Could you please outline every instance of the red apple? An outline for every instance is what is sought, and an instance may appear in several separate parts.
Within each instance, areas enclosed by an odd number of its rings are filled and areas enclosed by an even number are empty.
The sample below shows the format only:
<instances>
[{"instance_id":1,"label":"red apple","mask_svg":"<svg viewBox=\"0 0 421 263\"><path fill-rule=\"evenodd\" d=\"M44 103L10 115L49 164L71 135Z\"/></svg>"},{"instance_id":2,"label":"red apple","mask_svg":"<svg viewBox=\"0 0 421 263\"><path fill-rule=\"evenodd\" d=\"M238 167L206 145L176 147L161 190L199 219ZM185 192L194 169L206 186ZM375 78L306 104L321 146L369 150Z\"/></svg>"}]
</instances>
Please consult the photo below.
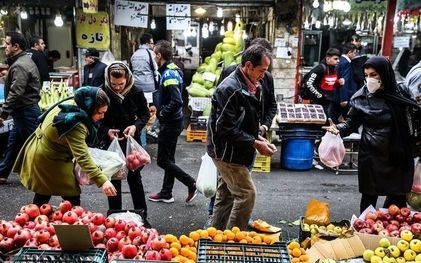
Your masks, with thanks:
<instances>
[{"instance_id":1,"label":"red apple","mask_svg":"<svg viewBox=\"0 0 421 263\"><path fill-rule=\"evenodd\" d=\"M411 212L409 208L405 207L404 207L400 209L400 213L403 217L407 217L409 216Z\"/></svg>"},{"instance_id":2,"label":"red apple","mask_svg":"<svg viewBox=\"0 0 421 263\"><path fill-rule=\"evenodd\" d=\"M398 230L394 230L390 232L390 236L392 237L396 237L399 238L400 236L400 231Z\"/></svg>"},{"instance_id":3,"label":"red apple","mask_svg":"<svg viewBox=\"0 0 421 263\"><path fill-rule=\"evenodd\" d=\"M374 233L375 232L377 233L384 229L384 227L381 221L376 222L372 227Z\"/></svg>"},{"instance_id":4,"label":"red apple","mask_svg":"<svg viewBox=\"0 0 421 263\"><path fill-rule=\"evenodd\" d=\"M130 259L134 258L137 254L137 247L131 244L126 244L122 246L121 252L125 259Z\"/></svg>"},{"instance_id":5,"label":"red apple","mask_svg":"<svg viewBox=\"0 0 421 263\"><path fill-rule=\"evenodd\" d=\"M386 231L387 229L390 233L391 232L395 230L397 230L400 228L396 225L394 224L390 224L386 227Z\"/></svg>"},{"instance_id":6,"label":"red apple","mask_svg":"<svg viewBox=\"0 0 421 263\"><path fill-rule=\"evenodd\" d=\"M384 220L384 214L386 214L382 211L379 210L375 212L376 214L377 219L380 220Z\"/></svg>"},{"instance_id":7,"label":"red apple","mask_svg":"<svg viewBox=\"0 0 421 263\"><path fill-rule=\"evenodd\" d=\"M395 219L400 223L404 222L405 220L405 219L402 215L398 214L395 216Z\"/></svg>"},{"instance_id":8,"label":"red apple","mask_svg":"<svg viewBox=\"0 0 421 263\"><path fill-rule=\"evenodd\" d=\"M383 217L385 221L389 221L392 220L392 215L389 213L385 213Z\"/></svg>"},{"instance_id":9,"label":"red apple","mask_svg":"<svg viewBox=\"0 0 421 263\"><path fill-rule=\"evenodd\" d=\"M388 209L389 214L393 216L397 216L395 215L399 214L400 209L399 208L398 206L394 205L390 205Z\"/></svg>"},{"instance_id":10,"label":"red apple","mask_svg":"<svg viewBox=\"0 0 421 263\"><path fill-rule=\"evenodd\" d=\"M386 237L390 236L390 234L388 230L384 229L382 230L377 234L380 236Z\"/></svg>"},{"instance_id":11,"label":"red apple","mask_svg":"<svg viewBox=\"0 0 421 263\"><path fill-rule=\"evenodd\" d=\"M365 222L368 228L369 227L370 228L374 225L375 221L371 219L366 219Z\"/></svg>"},{"instance_id":12,"label":"red apple","mask_svg":"<svg viewBox=\"0 0 421 263\"><path fill-rule=\"evenodd\" d=\"M413 218L413 222L417 223L421 223L421 213L417 212L415 214L414 212Z\"/></svg>"},{"instance_id":13,"label":"red apple","mask_svg":"<svg viewBox=\"0 0 421 263\"><path fill-rule=\"evenodd\" d=\"M365 221L361 219L359 219L359 218L355 220L353 224L353 227L358 231L366 227Z\"/></svg>"},{"instance_id":14,"label":"red apple","mask_svg":"<svg viewBox=\"0 0 421 263\"><path fill-rule=\"evenodd\" d=\"M375 221L377 220L377 216L376 212L371 211L366 214L366 219L371 219Z\"/></svg>"},{"instance_id":15,"label":"red apple","mask_svg":"<svg viewBox=\"0 0 421 263\"><path fill-rule=\"evenodd\" d=\"M413 223L411 226L411 232L415 235L420 235L421 233L421 223Z\"/></svg>"}]
</instances>

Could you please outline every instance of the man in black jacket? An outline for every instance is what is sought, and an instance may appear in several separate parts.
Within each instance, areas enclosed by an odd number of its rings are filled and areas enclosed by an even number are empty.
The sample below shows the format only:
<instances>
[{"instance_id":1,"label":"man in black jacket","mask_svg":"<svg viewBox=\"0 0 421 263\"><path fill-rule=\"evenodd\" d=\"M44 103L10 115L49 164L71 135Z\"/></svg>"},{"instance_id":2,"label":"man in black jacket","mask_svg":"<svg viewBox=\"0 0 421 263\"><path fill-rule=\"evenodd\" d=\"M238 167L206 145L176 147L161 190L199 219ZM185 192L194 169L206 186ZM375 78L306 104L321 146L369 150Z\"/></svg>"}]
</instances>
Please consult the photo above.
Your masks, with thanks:
<instances>
[{"instance_id":1,"label":"man in black jacket","mask_svg":"<svg viewBox=\"0 0 421 263\"><path fill-rule=\"evenodd\" d=\"M106 64L102 63L99 59L99 52L97 49L93 48L88 48L85 54L85 61L86 65L84 67L84 72L82 86L88 86L99 87L103 85L105 81L105 70L107 66Z\"/></svg>"},{"instance_id":2,"label":"man in black jacket","mask_svg":"<svg viewBox=\"0 0 421 263\"><path fill-rule=\"evenodd\" d=\"M275 150L272 145L259 135L259 131L262 87L259 81L263 78L270 64L270 54L267 49L259 45L252 45L243 53L241 65L218 86L212 98L212 107L208 125L207 153L213 160L220 175L214 211L213 224L217 229L227 229L236 226L243 230L247 225L255 203L256 191L249 169L252 165L255 157L256 149L261 155L271 156Z\"/></svg>"},{"instance_id":3,"label":"man in black jacket","mask_svg":"<svg viewBox=\"0 0 421 263\"><path fill-rule=\"evenodd\" d=\"M29 41L30 47L31 48L27 50L27 53L32 59L35 63L39 71L41 79L41 82L48 81L50 80L49 73L48 63L46 55L44 53L45 49L45 45L44 41L41 37L37 36L32 36Z\"/></svg>"}]
</instances>

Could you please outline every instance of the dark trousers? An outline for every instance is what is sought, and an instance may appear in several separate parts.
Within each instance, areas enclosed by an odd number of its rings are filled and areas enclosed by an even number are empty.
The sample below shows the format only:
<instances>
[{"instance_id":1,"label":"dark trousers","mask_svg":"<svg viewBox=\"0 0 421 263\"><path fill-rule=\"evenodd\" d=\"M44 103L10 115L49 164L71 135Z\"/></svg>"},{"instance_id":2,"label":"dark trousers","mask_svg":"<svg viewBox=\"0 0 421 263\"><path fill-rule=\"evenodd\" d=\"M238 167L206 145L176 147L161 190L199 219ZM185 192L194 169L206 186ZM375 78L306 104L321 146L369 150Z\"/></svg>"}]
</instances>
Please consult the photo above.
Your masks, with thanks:
<instances>
[{"instance_id":1,"label":"dark trousers","mask_svg":"<svg viewBox=\"0 0 421 263\"><path fill-rule=\"evenodd\" d=\"M9 133L7 145L4 154L4 159L0 163L0 177L4 178L8 177L13 167L15 161L19 152L27 138L34 132L37 127L39 123L38 118L41 114L40 107L36 104L35 104L19 110L13 114L13 120L14 124L13 128Z\"/></svg>"},{"instance_id":2,"label":"dark trousers","mask_svg":"<svg viewBox=\"0 0 421 263\"><path fill-rule=\"evenodd\" d=\"M143 186L142 179L140 172L140 168L134 171L129 170L127 180L129 187L134 207L134 209L140 209L144 210L146 216L147 208L144 190ZM117 191L117 195L112 197L108 197L109 210L122 210L122 197L121 186L122 180L111 180Z\"/></svg>"},{"instance_id":3,"label":"dark trousers","mask_svg":"<svg viewBox=\"0 0 421 263\"><path fill-rule=\"evenodd\" d=\"M33 199L33 204L35 204L39 206L39 207L43 205L44 204L49 203L51 196L49 195L44 195L36 193ZM68 200L74 206L79 206L81 202L80 199L80 195L76 195L78 196L62 196L63 200Z\"/></svg>"},{"instance_id":4,"label":"dark trousers","mask_svg":"<svg viewBox=\"0 0 421 263\"><path fill-rule=\"evenodd\" d=\"M391 205L394 204L398 206L400 208L405 207L407 206L406 201L406 195L396 195L394 196L387 196L383 205L383 208L387 208ZM362 194L360 205L360 212L362 213L365 209L371 205L374 207L376 207L378 196L372 195Z\"/></svg>"},{"instance_id":5,"label":"dark trousers","mask_svg":"<svg viewBox=\"0 0 421 263\"><path fill-rule=\"evenodd\" d=\"M158 137L158 147L157 162L158 166L164 169L164 178L161 193L166 194L171 194L172 192L173 186L176 178L190 189L192 189L194 185L195 181L194 179L175 164L175 154L177 142L178 138L181 133L183 126L182 122L170 125L161 123L160 126L160 131Z\"/></svg>"}]
</instances>

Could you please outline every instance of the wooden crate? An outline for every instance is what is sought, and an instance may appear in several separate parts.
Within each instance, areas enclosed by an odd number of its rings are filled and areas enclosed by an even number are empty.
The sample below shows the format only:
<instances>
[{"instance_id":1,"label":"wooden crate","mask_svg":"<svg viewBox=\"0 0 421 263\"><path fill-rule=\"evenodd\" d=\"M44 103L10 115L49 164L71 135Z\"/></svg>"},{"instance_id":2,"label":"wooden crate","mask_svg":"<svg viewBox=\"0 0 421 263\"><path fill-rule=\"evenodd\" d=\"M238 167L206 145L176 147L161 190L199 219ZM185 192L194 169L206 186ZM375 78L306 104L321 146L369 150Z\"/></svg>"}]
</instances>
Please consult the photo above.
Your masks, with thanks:
<instances>
[{"instance_id":1,"label":"wooden crate","mask_svg":"<svg viewBox=\"0 0 421 263\"><path fill-rule=\"evenodd\" d=\"M205 130L192 130L190 124L187 129L186 136L186 140L187 142L200 141L204 143L206 142L207 138L207 131Z\"/></svg>"}]
</instances>

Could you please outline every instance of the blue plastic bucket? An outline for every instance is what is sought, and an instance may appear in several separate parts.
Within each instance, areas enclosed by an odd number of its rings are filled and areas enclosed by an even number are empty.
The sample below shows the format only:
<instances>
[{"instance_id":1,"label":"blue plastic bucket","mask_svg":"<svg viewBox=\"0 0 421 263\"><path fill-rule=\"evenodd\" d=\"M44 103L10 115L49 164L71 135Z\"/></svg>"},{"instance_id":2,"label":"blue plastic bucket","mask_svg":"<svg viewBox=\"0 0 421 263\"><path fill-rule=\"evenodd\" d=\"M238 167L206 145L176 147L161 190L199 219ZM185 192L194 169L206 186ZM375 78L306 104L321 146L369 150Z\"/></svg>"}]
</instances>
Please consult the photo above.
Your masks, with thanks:
<instances>
[{"instance_id":1,"label":"blue plastic bucket","mask_svg":"<svg viewBox=\"0 0 421 263\"><path fill-rule=\"evenodd\" d=\"M281 149L281 165L284 169L295 170L308 170L312 168L313 164L314 139L306 138L301 138L290 138L282 140Z\"/></svg>"}]
</instances>

